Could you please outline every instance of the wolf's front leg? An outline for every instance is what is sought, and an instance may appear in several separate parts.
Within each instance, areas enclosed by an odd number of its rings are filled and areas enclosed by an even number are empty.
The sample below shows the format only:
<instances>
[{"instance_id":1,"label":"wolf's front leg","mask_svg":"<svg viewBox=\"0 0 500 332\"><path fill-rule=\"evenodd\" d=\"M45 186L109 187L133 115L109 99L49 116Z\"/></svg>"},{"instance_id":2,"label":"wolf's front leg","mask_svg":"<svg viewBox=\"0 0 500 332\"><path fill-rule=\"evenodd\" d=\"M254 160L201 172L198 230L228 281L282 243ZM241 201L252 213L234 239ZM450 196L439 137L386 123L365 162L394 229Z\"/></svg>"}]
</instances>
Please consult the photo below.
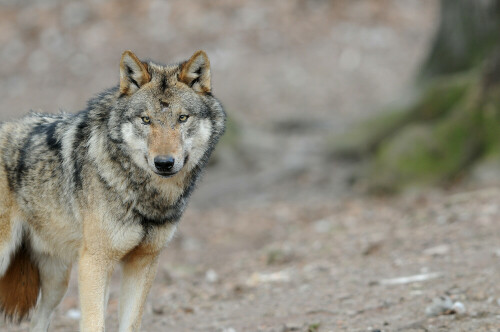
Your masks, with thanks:
<instances>
[{"instance_id":1,"label":"wolf's front leg","mask_svg":"<svg viewBox=\"0 0 500 332\"><path fill-rule=\"evenodd\" d=\"M149 292L157 271L159 251L150 252L139 246L123 258L123 272L120 303L120 332L132 332L139 331L142 316L147 296Z\"/></svg>"},{"instance_id":2,"label":"wolf's front leg","mask_svg":"<svg viewBox=\"0 0 500 332\"><path fill-rule=\"evenodd\" d=\"M84 249L80 255L79 266L79 291L82 317L80 326L81 332L103 332L105 329L105 312L107 296L106 295L109 282L111 276L116 262L104 253L94 253Z\"/></svg>"}]
</instances>

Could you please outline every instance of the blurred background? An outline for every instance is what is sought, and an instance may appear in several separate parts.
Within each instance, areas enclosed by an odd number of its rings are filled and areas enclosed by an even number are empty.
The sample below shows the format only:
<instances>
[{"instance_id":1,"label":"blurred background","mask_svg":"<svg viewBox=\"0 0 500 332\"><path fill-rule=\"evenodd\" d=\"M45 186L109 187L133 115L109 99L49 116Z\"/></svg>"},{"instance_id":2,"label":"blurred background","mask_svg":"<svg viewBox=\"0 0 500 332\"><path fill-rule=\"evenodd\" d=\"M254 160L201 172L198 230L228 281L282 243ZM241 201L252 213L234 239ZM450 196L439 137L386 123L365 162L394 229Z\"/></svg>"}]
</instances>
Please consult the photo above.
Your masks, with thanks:
<instances>
[{"instance_id":1,"label":"blurred background","mask_svg":"<svg viewBox=\"0 0 500 332\"><path fill-rule=\"evenodd\" d=\"M128 48L141 58L164 63L183 61L200 48L210 56L214 94L222 101L229 116L228 129L182 221L178 235L163 254L159 274L149 298L143 324L143 331L432 331L459 330L490 331L500 323L500 288L494 281L500 270L500 233L498 224L500 106L500 4L498 0L311 0L120 1L0 0L0 121L18 118L32 110L47 112L84 110L87 100L104 89L118 84L120 55ZM76 331L79 315L75 270L69 291L55 315L51 331ZM116 330L119 274L115 276L111 293L108 328ZM24 331L27 325L8 326L6 331Z\"/></svg>"}]
</instances>

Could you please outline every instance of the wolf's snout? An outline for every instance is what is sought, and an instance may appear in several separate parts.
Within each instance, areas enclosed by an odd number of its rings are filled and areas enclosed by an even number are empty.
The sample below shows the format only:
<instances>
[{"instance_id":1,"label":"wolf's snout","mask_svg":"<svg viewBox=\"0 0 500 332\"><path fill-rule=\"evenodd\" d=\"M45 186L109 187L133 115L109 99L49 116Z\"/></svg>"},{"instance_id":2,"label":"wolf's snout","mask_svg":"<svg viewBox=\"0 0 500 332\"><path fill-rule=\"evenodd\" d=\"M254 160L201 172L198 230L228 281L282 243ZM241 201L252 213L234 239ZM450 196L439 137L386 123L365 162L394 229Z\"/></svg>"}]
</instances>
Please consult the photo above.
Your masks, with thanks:
<instances>
[{"instance_id":1,"label":"wolf's snout","mask_svg":"<svg viewBox=\"0 0 500 332\"><path fill-rule=\"evenodd\" d=\"M154 158L154 162L155 166L160 173L165 173L170 172L173 168L175 163L175 159L173 157L169 156L158 156Z\"/></svg>"}]
</instances>

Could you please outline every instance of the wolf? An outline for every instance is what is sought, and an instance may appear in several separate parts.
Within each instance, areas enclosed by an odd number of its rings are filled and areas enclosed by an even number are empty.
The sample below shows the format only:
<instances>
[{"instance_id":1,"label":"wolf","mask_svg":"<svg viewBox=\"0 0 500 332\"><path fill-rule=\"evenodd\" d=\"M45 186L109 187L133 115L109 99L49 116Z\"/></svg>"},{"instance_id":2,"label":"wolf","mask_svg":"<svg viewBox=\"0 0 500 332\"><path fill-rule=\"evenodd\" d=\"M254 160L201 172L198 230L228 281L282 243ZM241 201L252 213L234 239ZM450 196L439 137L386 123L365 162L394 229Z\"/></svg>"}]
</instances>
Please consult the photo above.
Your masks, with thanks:
<instances>
[{"instance_id":1,"label":"wolf","mask_svg":"<svg viewBox=\"0 0 500 332\"><path fill-rule=\"evenodd\" d=\"M90 100L86 109L75 114L46 114L32 113L20 120L2 123L0 127L0 309L8 319L18 321L31 315L30 331L47 331L52 313L66 292L72 265L78 261L78 281L81 312L80 331L104 331L110 277L115 267L121 265L122 269L119 315L119 331L135 331L139 330L145 302L157 270L159 253L172 237L188 201L215 146L224 132L226 115L221 103L212 94L209 58L204 51L198 51L188 60L177 64L163 65L148 61L142 61L130 50L121 56L119 84Z\"/></svg>"}]
</instances>

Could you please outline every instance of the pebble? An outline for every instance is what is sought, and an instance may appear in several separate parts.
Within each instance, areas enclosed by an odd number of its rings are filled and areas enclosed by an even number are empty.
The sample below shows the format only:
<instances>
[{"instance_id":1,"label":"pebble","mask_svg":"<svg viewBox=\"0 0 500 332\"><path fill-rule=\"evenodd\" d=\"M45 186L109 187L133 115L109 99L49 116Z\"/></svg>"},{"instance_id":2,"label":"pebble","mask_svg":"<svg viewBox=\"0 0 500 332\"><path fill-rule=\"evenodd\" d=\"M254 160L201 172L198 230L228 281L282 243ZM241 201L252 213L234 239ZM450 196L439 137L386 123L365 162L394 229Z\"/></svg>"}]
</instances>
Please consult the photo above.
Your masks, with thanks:
<instances>
[{"instance_id":1,"label":"pebble","mask_svg":"<svg viewBox=\"0 0 500 332\"><path fill-rule=\"evenodd\" d=\"M427 307L425 311L428 316L451 315L453 314L462 315L466 313L466 309L465 305L461 302L453 302L451 298L447 296L444 296L433 299L433 303Z\"/></svg>"},{"instance_id":2,"label":"pebble","mask_svg":"<svg viewBox=\"0 0 500 332\"><path fill-rule=\"evenodd\" d=\"M460 302L455 302L452 307L452 310L455 311L456 314L461 315L465 314L466 313L466 309L464 304Z\"/></svg>"},{"instance_id":3,"label":"pebble","mask_svg":"<svg viewBox=\"0 0 500 332\"><path fill-rule=\"evenodd\" d=\"M71 319L78 320L81 318L81 314L80 310L75 309L71 309L67 311L66 316Z\"/></svg>"},{"instance_id":4,"label":"pebble","mask_svg":"<svg viewBox=\"0 0 500 332\"><path fill-rule=\"evenodd\" d=\"M440 245L433 247L429 248L423 251L424 254L430 256L443 256L447 254L450 250L450 248L448 245L442 244L444 245Z\"/></svg>"},{"instance_id":5,"label":"pebble","mask_svg":"<svg viewBox=\"0 0 500 332\"><path fill-rule=\"evenodd\" d=\"M206 281L210 283L215 283L219 280L218 275L213 269L210 269L206 272L205 277Z\"/></svg>"},{"instance_id":6,"label":"pebble","mask_svg":"<svg viewBox=\"0 0 500 332\"><path fill-rule=\"evenodd\" d=\"M268 283L281 282L289 282L291 278L290 277L289 273L285 271L279 271L281 272L269 273L255 273L250 276L250 277L247 281L247 285L250 286L256 286L260 284Z\"/></svg>"}]
</instances>

